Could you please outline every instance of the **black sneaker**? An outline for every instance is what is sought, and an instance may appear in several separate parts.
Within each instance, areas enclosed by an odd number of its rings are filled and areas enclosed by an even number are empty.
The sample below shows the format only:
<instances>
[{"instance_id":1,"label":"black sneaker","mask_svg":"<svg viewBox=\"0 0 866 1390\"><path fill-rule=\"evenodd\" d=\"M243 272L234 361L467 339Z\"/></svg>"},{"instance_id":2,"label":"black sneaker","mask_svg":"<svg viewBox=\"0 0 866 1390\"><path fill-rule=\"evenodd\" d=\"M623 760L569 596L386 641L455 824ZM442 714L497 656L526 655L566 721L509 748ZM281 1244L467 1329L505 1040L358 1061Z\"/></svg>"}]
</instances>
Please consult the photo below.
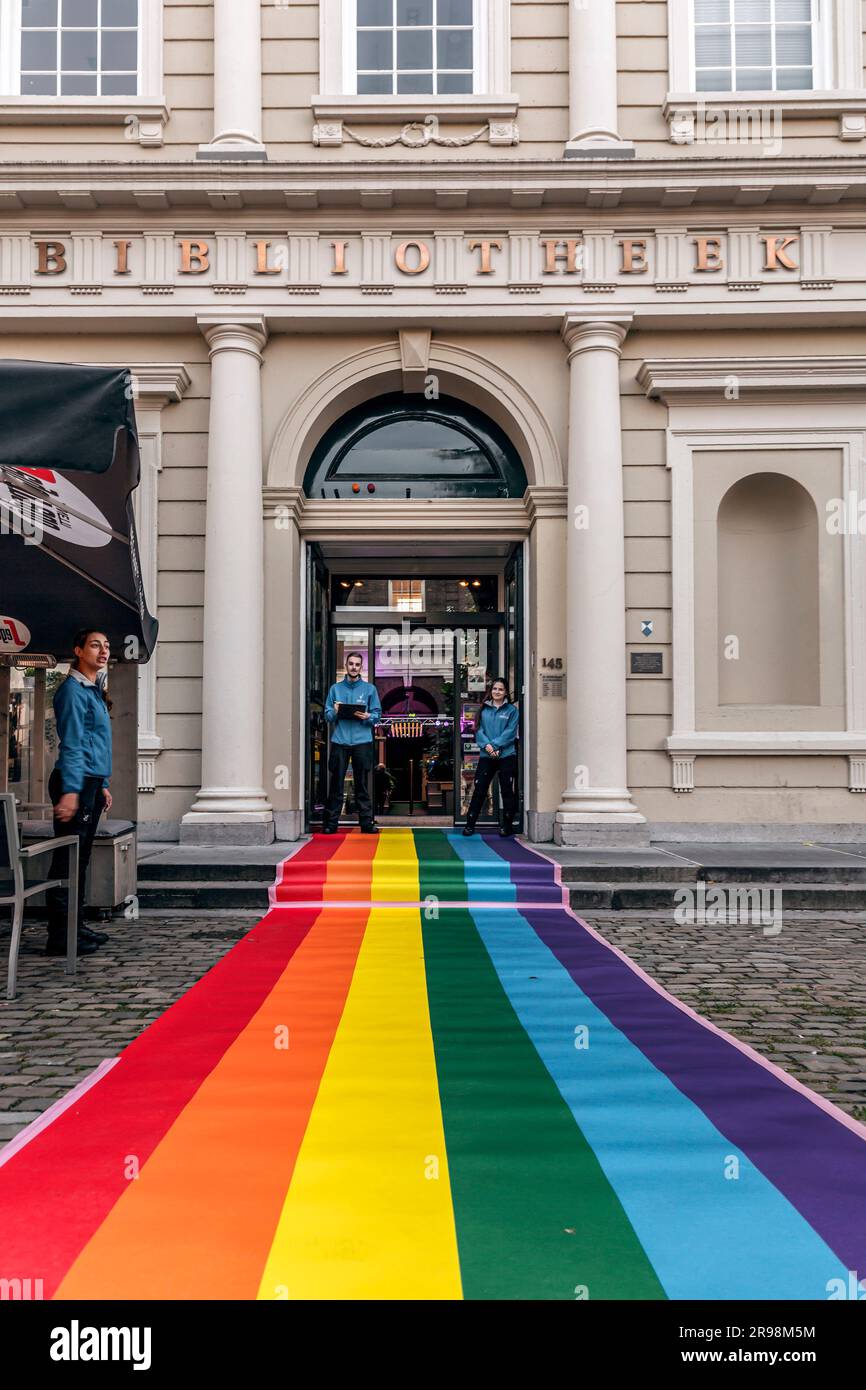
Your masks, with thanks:
<instances>
[{"instance_id":1,"label":"black sneaker","mask_svg":"<svg viewBox=\"0 0 866 1390\"><path fill-rule=\"evenodd\" d=\"M462 835L467 837L472 836L476 833L474 826L472 826L467 824L462 831Z\"/></svg>"},{"instance_id":2,"label":"black sneaker","mask_svg":"<svg viewBox=\"0 0 866 1390\"><path fill-rule=\"evenodd\" d=\"M322 833L328 835L337 834L337 827L323 827L321 834Z\"/></svg>"},{"instance_id":3,"label":"black sneaker","mask_svg":"<svg viewBox=\"0 0 866 1390\"><path fill-rule=\"evenodd\" d=\"M370 834L376 834L380 833L380 828L376 823L372 823L369 825L360 827L361 833Z\"/></svg>"},{"instance_id":4,"label":"black sneaker","mask_svg":"<svg viewBox=\"0 0 866 1390\"><path fill-rule=\"evenodd\" d=\"M54 957L67 955L67 943L65 938L55 938L49 937L45 949L45 955ZM99 943L95 941L90 941L79 935L77 945L77 955L81 956L93 954L99 949Z\"/></svg>"},{"instance_id":5,"label":"black sneaker","mask_svg":"<svg viewBox=\"0 0 866 1390\"><path fill-rule=\"evenodd\" d=\"M79 927L78 936L78 941L93 942L97 945L106 944L109 940L109 935L104 932L98 931L86 925Z\"/></svg>"}]
</instances>

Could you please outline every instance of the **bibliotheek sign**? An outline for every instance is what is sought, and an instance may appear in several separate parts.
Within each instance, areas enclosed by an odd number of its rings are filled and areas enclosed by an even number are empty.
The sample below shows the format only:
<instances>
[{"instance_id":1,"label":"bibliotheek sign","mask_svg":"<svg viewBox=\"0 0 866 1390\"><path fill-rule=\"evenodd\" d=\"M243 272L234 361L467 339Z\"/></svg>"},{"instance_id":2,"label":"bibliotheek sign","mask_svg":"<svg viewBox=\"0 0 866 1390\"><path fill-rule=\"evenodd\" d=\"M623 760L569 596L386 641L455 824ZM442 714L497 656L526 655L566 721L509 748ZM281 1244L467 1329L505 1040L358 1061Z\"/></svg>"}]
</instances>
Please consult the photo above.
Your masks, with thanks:
<instances>
[{"instance_id":1,"label":"bibliotheek sign","mask_svg":"<svg viewBox=\"0 0 866 1390\"><path fill-rule=\"evenodd\" d=\"M331 277L351 275L353 251L363 263L368 243L379 243L378 249L399 276L421 276L432 267L437 243L459 241L469 264L465 267L476 276L491 276L506 268L512 237L441 237L398 239L386 235L372 237L259 239L243 238L249 262L236 268L251 277L279 276L289 269L293 241L313 241L326 260L322 268ZM530 237L536 247L534 271L540 276L575 275L584 272L588 236ZM176 274L186 277L204 276L212 271L222 242L238 238L204 237L173 239ZM765 272L796 271L799 267L795 258L799 232L753 234L760 251L760 268ZM610 237L617 252L613 272L623 275L640 275L649 273L652 235ZM691 250L691 270L696 273L717 274L725 270L725 233L696 235L684 238ZM34 241L34 275L41 277L61 276L70 269L70 248L63 239L39 239ZM133 274L137 240L131 238L110 240L113 274L121 278Z\"/></svg>"},{"instance_id":2,"label":"bibliotheek sign","mask_svg":"<svg viewBox=\"0 0 866 1390\"><path fill-rule=\"evenodd\" d=\"M834 234L829 226L767 231L751 226L716 230L584 230L579 232L511 229L488 235L441 230L415 235L405 232L301 232L271 237L234 231L180 236L170 231L83 234L60 231L54 234L0 236L0 295L27 295L52 285L83 297L116 288L158 297L198 285L215 294L242 294L257 287L277 287L289 294L339 293L343 288L376 296L415 286L444 294L499 288L511 293L534 294L568 283L594 291L627 284L673 290L715 282L738 290L791 280L803 288L822 288L834 279L834 260L845 275L860 254L844 229Z\"/></svg>"}]
</instances>

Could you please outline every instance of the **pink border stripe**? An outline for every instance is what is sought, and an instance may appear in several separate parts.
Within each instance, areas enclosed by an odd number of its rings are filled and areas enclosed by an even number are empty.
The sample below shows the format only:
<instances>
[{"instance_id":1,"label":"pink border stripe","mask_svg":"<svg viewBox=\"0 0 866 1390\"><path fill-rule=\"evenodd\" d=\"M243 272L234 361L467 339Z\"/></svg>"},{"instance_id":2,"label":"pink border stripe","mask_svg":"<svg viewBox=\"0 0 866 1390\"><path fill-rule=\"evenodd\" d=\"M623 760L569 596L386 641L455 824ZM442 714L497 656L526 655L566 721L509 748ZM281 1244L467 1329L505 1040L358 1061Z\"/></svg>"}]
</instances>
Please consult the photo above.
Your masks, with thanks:
<instances>
[{"instance_id":1,"label":"pink border stripe","mask_svg":"<svg viewBox=\"0 0 866 1390\"><path fill-rule=\"evenodd\" d=\"M4 1146L0 1154L0 1168L16 1154L34 1139L56 1119L79 1100L119 1062L119 1057L107 1058L77 1085L54 1103Z\"/></svg>"}]
</instances>

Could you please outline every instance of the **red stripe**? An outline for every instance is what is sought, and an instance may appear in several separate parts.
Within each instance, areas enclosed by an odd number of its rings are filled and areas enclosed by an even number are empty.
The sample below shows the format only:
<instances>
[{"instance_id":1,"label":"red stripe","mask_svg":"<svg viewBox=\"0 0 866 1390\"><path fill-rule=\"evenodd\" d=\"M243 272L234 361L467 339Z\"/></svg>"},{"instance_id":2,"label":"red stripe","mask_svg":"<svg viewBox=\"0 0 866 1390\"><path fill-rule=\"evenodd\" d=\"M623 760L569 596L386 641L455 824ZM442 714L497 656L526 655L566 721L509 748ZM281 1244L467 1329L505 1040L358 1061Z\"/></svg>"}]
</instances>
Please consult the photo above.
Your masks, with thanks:
<instances>
[{"instance_id":1,"label":"red stripe","mask_svg":"<svg viewBox=\"0 0 866 1390\"><path fill-rule=\"evenodd\" d=\"M132 1159L141 1168L176 1118L262 1003L319 914L316 907L285 913L273 909L220 962L123 1052L117 1065L101 1081L0 1168L0 1278L41 1278L48 1298L125 1189ZM337 836L313 840L293 859L308 864L321 894L328 860L340 842Z\"/></svg>"}]
</instances>

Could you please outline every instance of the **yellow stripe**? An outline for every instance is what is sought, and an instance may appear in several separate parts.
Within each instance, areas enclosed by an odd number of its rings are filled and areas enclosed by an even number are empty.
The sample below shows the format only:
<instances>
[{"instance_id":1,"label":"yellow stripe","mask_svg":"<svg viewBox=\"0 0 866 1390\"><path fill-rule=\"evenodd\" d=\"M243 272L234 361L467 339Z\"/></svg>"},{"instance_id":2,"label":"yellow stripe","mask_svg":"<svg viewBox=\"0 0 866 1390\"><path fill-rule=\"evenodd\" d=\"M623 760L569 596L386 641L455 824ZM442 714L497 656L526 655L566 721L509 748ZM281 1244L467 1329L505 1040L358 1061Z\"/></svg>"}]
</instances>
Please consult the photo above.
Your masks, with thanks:
<instances>
[{"instance_id":1,"label":"yellow stripe","mask_svg":"<svg viewBox=\"0 0 866 1390\"><path fill-rule=\"evenodd\" d=\"M427 998L419 909L372 909L346 1004L299 1155L259 1291L260 1299L458 1299L462 1297L454 1219ZM373 865L372 899L418 898L418 868L411 831L392 831L382 836Z\"/></svg>"}]
</instances>

